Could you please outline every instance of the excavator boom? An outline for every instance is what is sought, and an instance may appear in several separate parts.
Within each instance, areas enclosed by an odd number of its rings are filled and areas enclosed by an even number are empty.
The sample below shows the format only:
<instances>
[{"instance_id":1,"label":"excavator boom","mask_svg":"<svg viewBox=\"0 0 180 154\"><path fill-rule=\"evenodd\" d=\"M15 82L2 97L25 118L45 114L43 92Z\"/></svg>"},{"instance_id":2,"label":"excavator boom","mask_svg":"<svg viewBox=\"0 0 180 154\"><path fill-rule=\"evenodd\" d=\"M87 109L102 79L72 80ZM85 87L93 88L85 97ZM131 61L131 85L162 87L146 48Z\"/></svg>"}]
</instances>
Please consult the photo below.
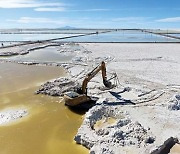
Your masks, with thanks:
<instances>
[{"instance_id":1,"label":"excavator boom","mask_svg":"<svg viewBox=\"0 0 180 154\"><path fill-rule=\"evenodd\" d=\"M89 73L88 74L85 78L82 85L82 93L85 94L88 92L86 91L88 82L100 71L102 71L102 76L104 85L109 88L111 87L110 81L109 83L107 80L106 71L105 62L103 61L102 60L101 65L98 66L93 70Z\"/></svg>"},{"instance_id":2,"label":"excavator boom","mask_svg":"<svg viewBox=\"0 0 180 154\"><path fill-rule=\"evenodd\" d=\"M102 71L102 76L104 85L109 88L113 87L111 85L111 81L110 83L107 79L106 72L106 68L105 63L103 60L100 65L99 65L89 73L87 75L83 81L82 86L80 91L76 92L69 92L64 95L65 103L67 105L71 106L75 106L82 103L87 102L91 100L89 96L87 96L87 85L90 80L100 71Z\"/></svg>"}]
</instances>

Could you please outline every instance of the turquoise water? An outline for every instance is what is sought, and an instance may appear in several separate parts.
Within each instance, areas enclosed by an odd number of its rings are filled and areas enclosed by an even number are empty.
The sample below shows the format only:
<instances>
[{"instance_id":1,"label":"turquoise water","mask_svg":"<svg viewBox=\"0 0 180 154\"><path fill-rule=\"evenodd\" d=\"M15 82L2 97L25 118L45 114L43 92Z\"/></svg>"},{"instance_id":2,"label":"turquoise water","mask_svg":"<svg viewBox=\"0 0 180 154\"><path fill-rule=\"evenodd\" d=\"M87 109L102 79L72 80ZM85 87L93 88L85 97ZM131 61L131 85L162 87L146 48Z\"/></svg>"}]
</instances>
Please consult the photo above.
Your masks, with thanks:
<instances>
[{"instance_id":1,"label":"turquoise water","mask_svg":"<svg viewBox=\"0 0 180 154\"><path fill-rule=\"evenodd\" d=\"M172 36L180 37L180 34L168 34Z\"/></svg>"},{"instance_id":2,"label":"turquoise water","mask_svg":"<svg viewBox=\"0 0 180 154\"><path fill-rule=\"evenodd\" d=\"M33 41L50 39L57 38L61 38L69 36L73 36L83 34L92 33L97 31L99 32L98 34L71 38L59 40L60 41L64 41L83 42L180 42L180 40L171 38L166 38L168 37L147 33L145 33L139 30L119 30L117 31L113 30L112 32L104 33L99 33L104 30L87 30L81 29L83 30L78 30L74 29L76 30L39 30L23 30L22 33L35 33L33 34L19 34L17 33L21 33L21 31L12 31L17 34L11 34L13 32L6 31L0 31L8 33L9 32L9 34L0 34L0 43L3 41L20 41L18 42L25 41ZM180 34L170 34L172 35L179 36ZM39 34L39 33L43 33L44 34ZM54 34L49 34L52 33Z\"/></svg>"},{"instance_id":3,"label":"turquoise water","mask_svg":"<svg viewBox=\"0 0 180 154\"><path fill-rule=\"evenodd\" d=\"M138 31L115 31L117 32L113 32L107 33L94 35L86 36L75 38L70 38L66 39L66 41L83 42L180 42L180 40L168 38L163 36L147 33L142 32Z\"/></svg>"}]
</instances>

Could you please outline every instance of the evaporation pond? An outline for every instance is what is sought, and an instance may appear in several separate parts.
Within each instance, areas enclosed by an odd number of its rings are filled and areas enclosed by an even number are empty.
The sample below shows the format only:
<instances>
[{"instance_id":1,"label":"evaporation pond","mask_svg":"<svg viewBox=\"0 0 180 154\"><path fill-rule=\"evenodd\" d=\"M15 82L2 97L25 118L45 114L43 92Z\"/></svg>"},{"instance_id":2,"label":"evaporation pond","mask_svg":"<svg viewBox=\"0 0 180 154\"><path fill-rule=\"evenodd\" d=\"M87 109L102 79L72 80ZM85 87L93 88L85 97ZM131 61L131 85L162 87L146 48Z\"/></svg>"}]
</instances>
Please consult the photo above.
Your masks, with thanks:
<instances>
[{"instance_id":1,"label":"evaporation pond","mask_svg":"<svg viewBox=\"0 0 180 154\"><path fill-rule=\"evenodd\" d=\"M57 67L37 66L27 66L18 64L10 63L0 63L0 112L6 109L10 110L16 108L16 109L20 108L27 109L28 115L20 119L19 121L5 124L0 126L0 153L5 154L71 154L69 153L78 154L87 154L88 150L81 146L76 144L73 140L76 133L82 122L82 115L75 113L70 110L61 102L59 97L53 97L33 94L39 88L39 84L51 79L66 75L63 69Z\"/></svg>"},{"instance_id":2,"label":"evaporation pond","mask_svg":"<svg viewBox=\"0 0 180 154\"><path fill-rule=\"evenodd\" d=\"M74 34L39 34L33 33L35 34L0 34L0 41L20 41L18 42L25 41L34 41L43 40L57 38L61 38L71 36Z\"/></svg>"},{"instance_id":3,"label":"evaporation pond","mask_svg":"<svg viewBox=\"0 0 180 154\"><path fill-rule=\"evenodd\" d=\"M20 61L27 61L44 62L66 62L70 60L71 60L74 55L75 54L69 53L71 52L65 53L60 53L59 48L57 47L49 47L45 48L39 49L29 52L28 54L24 55L14 56L8 59L10 59Z\"/></svg>"},{"instance_id":4,"label":"evaporation pond","mask_svg":"<svg viewBox=\"0 0 180 154\"><path fill-rule=\"evenodd\" d=\"M123 30L121 31L117 31L105 33L101 33L94 35L89 35L81 37L78 37L68 38L64 41L82 42L175 42L179 41L177 39L173 39L166 37L158 35L147 33L141 31L129 30Z\"/></svg>"}]
</instances>

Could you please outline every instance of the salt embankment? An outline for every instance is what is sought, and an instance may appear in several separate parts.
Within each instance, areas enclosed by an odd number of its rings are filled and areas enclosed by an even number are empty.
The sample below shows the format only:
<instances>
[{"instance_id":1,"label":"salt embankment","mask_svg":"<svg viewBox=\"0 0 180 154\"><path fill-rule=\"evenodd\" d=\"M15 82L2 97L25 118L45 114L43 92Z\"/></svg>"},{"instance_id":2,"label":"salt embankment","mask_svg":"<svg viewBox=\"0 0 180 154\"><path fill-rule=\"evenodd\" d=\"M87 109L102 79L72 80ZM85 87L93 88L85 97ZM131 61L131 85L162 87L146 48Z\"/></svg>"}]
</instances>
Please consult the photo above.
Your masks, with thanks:
<instances>
[{"instance_id":1,"label":"salt embankment","mask_svg":"<svg viewBox=\"0 0 180 154\"><path fill-rule=\"evenodd\" d=\"M42 42L38 42L40 43L30 44L26 43L22 44L21 43L12 45L10 46L1 47L0 50L0 56L5 56L9 57L7 56L23 55L27 54L32 51L35 50L45 48L51 46L59 46L63 43L52 43Z\"/></svg>"}]
</instances>

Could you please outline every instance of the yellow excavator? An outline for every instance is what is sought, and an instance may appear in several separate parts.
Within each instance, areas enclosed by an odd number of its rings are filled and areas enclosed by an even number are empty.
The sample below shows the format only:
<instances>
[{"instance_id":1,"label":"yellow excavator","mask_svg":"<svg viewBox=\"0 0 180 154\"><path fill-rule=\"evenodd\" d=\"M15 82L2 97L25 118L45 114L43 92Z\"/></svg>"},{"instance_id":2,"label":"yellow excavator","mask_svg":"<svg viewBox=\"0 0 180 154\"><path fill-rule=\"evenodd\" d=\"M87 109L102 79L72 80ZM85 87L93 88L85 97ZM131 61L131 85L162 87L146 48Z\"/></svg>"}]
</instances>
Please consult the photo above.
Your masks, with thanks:
<instances>
[{"instance_id":1,"label":"yellow excavator","mask_svg":"<svg viewBox=\"0 0 180 154\"><path fill-rule=\"evenodd\" d=\"M79 88L76 92L74 91L68 92L64 94L64 96L65 104L69 106L76 106L83 103L90 101L91 99L87 94L87 85L90 80L100 71L102 71L103 84L108 88L112 88L112 86L111 82L107 80L106 72L106 68L105 63L103 60L100 65L99 65L89 73L87 75L83 81L82 85L83 86Z\"/></svg>"}]
</instances>

